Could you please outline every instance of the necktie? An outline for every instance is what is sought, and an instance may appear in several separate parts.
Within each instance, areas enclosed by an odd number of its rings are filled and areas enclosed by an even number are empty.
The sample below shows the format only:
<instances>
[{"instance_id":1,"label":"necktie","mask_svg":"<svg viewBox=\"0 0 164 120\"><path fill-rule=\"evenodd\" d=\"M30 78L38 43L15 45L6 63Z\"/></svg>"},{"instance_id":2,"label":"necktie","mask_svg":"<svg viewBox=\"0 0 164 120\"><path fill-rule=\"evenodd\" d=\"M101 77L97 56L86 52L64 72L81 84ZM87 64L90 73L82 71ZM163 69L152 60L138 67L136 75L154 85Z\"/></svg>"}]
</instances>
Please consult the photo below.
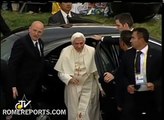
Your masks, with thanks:
<instances>
[{"instance_id":1,"label":"necktie","mask_svg":"<svg viewBox=\"0 0 164 120\"><path fill-rule=\"evenodd\" d=\"M37 53L38 54L40 55L40 52L38 46L38 41L37 43L36 41L35 46Z\"/></svg>"},{"instance_id":2,"label":"necktie","mask_svg":"<svg viewBox=\"0 0 164 120\"><path fill-rule=\"evenodd\" d=\"M140 73L140 55L143 53L140 51L139 50L136 54L136 67L135 65L136 69L136 73Z\"/></svg>"},{"instance_id":3,"label":"necktie","mask_svg":"<svg viewBox=\"0 0 164 120\"><path fill-rule=\"evenodd\" d=\"M70 16L68 14L67 16L67 24L69 24L69 20Z\"/></svg>"}]
</instances>

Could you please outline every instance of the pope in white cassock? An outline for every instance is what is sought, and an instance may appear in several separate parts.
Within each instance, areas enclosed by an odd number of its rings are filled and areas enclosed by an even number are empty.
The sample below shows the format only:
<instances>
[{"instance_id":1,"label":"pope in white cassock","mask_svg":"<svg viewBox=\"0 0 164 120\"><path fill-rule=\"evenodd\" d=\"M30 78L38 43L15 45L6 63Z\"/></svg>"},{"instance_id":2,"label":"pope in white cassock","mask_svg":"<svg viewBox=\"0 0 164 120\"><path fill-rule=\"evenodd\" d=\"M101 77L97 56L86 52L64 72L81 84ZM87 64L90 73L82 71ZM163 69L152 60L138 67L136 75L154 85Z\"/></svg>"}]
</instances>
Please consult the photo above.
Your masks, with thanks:
<instances>
[{"instance_id":1,"label":"pope in white cassock","mask_svg":"<svg viewBox=\"0 0 164 120\"><path fill-rule=\"evenodd\" d=\"M101 120L100 108L99 99L99 91L103 91L100 84L99 85L98 78L99 78L94 58L95 50L94 48L85 44L85 40L86 40L85 36L81 33L77 32L72 35L71 39L72 45L70 45L63 49L57 62L54 68L54 69L58 71L58 75L61 80L65 83L65 103L67 107L68 111L68 120Z\"/></svg>"}]
</instances>

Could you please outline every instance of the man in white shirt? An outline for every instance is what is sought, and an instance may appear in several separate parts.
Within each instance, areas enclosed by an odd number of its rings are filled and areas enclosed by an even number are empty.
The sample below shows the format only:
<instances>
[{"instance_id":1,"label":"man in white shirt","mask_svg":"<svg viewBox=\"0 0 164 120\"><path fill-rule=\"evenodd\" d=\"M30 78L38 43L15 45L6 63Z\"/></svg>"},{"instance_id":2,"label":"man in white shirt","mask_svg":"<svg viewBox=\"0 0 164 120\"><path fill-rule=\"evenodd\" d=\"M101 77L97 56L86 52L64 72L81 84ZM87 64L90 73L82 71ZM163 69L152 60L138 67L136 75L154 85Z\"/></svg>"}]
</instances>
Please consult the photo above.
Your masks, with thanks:
<instances>
[{"instance_id":1,"label":"man in white shirt","mask_svg":"<svg viewBox=\"0 0 164 120\"><path fill-rule=\"evenodd\" d=\"M149 33L147 29L140 27L139 28L135 28L132 32L131 42L133 48L127 51L122 58L122 61L120 67L119 80L120 78L123 82L123 86L126 91L124 93L124 97L123 110L121 120L137 120L142 119L141 116L149 120L156 120L156 119L160 120L162 119L158 117L161 116L162 104L162 83L161 85L162 79L162 51L160 47L160 49L152 46L148 43L149 37ZM137 55L140 50L140 57L139 59L140 63L141 64L137 65Z\"/></svg>"},{"instance_id":2,"label":"man in white shirt","mask_svg":"<svg viewBox=\"0 0 164 120\"><path fill-rule=\"evenodd\" d=\"M69 22L68 17L73 17L78 18L79 17L78 14L75 13L71 11L72 7L72 2L61 2L59 3L60 9L58 12L51 16L50 17L48 21L48 24L51 25L55 25L68 24Z\"/></svg>"}]
</instances>

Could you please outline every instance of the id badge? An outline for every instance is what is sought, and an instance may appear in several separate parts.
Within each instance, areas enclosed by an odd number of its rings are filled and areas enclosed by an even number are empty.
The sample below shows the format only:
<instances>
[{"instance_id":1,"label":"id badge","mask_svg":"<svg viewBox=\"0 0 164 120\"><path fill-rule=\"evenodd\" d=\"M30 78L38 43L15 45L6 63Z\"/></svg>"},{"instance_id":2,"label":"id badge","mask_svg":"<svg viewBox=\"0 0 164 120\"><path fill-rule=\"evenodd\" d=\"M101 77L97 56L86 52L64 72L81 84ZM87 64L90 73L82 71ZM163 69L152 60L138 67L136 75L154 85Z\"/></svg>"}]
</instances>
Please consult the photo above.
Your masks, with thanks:
<instances>
[{"instance_id":1,"label":"id badge","mask_svg":"<svg viewBox=\"0 0 164 120\"><path fill-rule=\"evenodd\" d=\"M142 74L137 74L135 75L135 79L136 85L138 85L145 84L144 77L144 75Z\"/></svg>"}]
</instances>

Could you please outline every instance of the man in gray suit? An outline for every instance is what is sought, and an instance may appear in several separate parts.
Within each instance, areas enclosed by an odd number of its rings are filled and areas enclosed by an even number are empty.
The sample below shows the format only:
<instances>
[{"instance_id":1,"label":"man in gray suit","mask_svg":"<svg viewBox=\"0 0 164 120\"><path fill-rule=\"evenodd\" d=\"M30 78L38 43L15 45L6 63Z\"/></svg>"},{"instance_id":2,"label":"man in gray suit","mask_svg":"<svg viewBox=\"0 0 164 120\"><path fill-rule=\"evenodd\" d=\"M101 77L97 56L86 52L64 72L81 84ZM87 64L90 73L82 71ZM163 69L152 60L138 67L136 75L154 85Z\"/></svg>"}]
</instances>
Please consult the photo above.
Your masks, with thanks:
<instances>
[{"instance_id":1,"label":"man in gray suit","mask_svg":"<svg viewBox=\"0 0 164 120\"><path fill-rule=\"evenodd\" d=\"M70 2L60 2L59 4L61 9L56 13L49 18L48 23L50 25L57 25L68 24L69 22L69 17L74 18L72 17L77 18L79 18L79 15L71 11L72 7L72 3Z\"/></svg>"}]
</instances>

